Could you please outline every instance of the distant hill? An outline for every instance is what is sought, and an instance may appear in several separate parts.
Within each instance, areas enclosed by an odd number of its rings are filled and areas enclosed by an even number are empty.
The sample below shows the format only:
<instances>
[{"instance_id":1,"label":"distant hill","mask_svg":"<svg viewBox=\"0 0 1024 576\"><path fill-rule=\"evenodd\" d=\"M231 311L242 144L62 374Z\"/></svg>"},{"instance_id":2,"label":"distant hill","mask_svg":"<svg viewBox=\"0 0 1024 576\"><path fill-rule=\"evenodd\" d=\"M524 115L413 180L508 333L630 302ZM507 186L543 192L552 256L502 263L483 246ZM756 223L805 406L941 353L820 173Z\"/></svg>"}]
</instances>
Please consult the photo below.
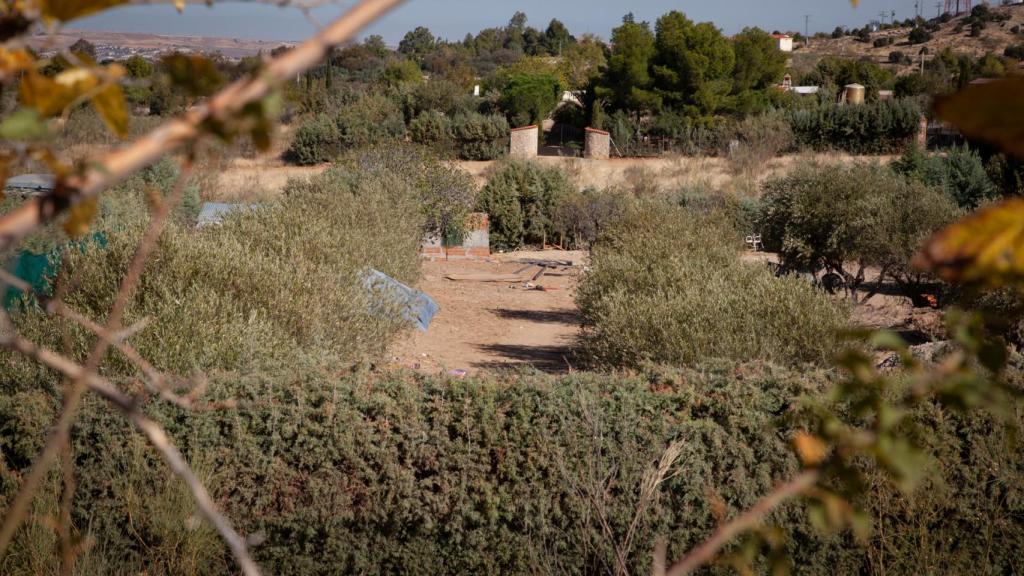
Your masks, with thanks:
<instances>
[{"instance_id":1,"label":"distant hill","mask_svg":"<svg viewBox=\"0 0 1024 576\"><path fill-rule=\"evenodd\" d=\"M989 22L979 37L970 37L970 26L964 26L962 32L957 33L956 28L966 19L967 15L956 17L941 26L940 31L933 33L933 39L926 43L911 45L908 38L911 28L907 27L890 29L872 33L870 42L863 42L852 36L847 36L837 39L812 39L809 47L799 47L794 53L794 62L797 67L809 67L822 57L828 55L850 58L869 58L877 63L885 65L901 73L913 71L919 62L918 55L923 47L928 47L927 60L948 46L958 52L978 57L990 52L1002 57L1007 46L1024 44L1024 33L1011 33L1012 28L1019 25L1024 32L1024 4L991 8L994 13L1010 14L1010 20L1003 22ZM915 59L915 65L889 65L889 53L899 50ZM893 38L893 44L877 48L872 45L877 38Z\"/></svg>"},{"instance_id":2,"label":"distant hill","mask_svg":"<svg viewBox=\"0 0 1024 576\"><path fill-rule=\"evenodd\" d=\"M258 54L261 50L267 52L281 45L294 45L294 42L287 42L232 38L223 38L192 36L176 36L69 29L65 29L56 34L32 36L29 40L30 47L42 53L46 53L67 48L81 37L97 47L97 53L100 58L122 59L137 53L148 58L172 51L211 53L218 52L230 60Z\"/></svg>"}]
</instances>

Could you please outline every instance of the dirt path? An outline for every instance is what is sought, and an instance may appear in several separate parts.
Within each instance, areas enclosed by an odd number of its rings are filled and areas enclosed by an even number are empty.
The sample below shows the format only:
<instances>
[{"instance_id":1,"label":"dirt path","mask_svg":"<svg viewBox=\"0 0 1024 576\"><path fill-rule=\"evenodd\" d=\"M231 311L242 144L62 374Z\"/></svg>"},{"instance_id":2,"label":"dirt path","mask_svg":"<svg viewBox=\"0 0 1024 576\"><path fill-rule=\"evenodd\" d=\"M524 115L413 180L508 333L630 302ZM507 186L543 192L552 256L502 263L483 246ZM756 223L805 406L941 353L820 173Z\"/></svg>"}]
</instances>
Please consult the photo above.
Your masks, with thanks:
<instances>
[{"instance_id":1,"label":"dirt path","mask_svg":"<svg viewBox=\"0 0 1024 576\"><path fill-rule=\"evenodd\" d=\"M515 261L526 258L569 260L582 265L584 255L580 252L520 252L496 255L491 261L425 262L423 278L418 286L438 302L440 310L427 332L416 332L399 341L392 350L392 362L396 366L428 373L463 369L471 374L496 369L529 366L549 372L565 371L571 366L573 344L578 332L578 318L574 298L579 266L548 273L536 282L509 282L454 281L445 279L446 274L512 274L525 265ZM523 274L526 280L535 269ZM529 285L543 286L543 291Z\"/></svg>"}]
</instances>

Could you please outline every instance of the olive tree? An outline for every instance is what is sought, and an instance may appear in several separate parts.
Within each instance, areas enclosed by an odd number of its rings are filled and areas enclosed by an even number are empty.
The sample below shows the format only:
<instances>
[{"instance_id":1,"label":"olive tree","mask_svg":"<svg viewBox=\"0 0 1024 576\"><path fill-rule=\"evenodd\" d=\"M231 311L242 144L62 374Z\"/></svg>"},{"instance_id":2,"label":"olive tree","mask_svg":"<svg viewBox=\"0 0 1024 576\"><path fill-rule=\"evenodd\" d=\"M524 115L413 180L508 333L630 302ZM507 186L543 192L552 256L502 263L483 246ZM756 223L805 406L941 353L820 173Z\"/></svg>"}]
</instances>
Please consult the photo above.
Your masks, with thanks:
<instances>
[{"instance_id":1,"label":"olive tree","mask_svg":"<svg viewBox=\"0 0 1024 576\"><path fill-rule=\"evenodd\" d=\"M841 275L853 301L870 299L884 279L892 279L916 305L923 302L922 288L931 278L914 271L909 262L927 236L957 218L958 209L950 196L940 189L901 177L885 167L875 164L860 164L849 166L809 163L798 166L791 174L769 180L764 187L764 204L758 220L767 248L778 252L784 266L818 273L824 271ZM860 296L870 270L876 272L878 280L872 290Z\"/></svg>"}]
</instances>

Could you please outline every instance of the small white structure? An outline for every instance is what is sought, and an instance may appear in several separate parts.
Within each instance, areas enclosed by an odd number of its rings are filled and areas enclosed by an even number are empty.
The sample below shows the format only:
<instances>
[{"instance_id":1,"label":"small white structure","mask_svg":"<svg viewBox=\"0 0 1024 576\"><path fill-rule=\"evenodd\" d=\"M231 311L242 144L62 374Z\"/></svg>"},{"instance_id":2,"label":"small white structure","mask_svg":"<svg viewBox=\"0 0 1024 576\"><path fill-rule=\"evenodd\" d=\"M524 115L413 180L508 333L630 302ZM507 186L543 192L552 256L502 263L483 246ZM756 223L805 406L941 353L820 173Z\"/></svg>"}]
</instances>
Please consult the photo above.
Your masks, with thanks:
<instances>
[{"instance_id":1,"label":"small white structure","mask_svg":"<svg viewBox=\"0 0 1024 576\"><path fill-rule=\"evenodd\" d=\"M774 34L772 35L776 42L778 49L783 52L793 52L794 44L793 37L785 34Z\"/></svg>"},{"instance_id":2,"label":"small white structure","mask_svg":"<svg viewBox=\"0 0 1024 576\"><path fill-rule=\"evenodd\" d=\"M481 94L481 89L480 85L476 84L478 85L474 85L473 96L478 98Z\"/></svg>"}]
</instances>

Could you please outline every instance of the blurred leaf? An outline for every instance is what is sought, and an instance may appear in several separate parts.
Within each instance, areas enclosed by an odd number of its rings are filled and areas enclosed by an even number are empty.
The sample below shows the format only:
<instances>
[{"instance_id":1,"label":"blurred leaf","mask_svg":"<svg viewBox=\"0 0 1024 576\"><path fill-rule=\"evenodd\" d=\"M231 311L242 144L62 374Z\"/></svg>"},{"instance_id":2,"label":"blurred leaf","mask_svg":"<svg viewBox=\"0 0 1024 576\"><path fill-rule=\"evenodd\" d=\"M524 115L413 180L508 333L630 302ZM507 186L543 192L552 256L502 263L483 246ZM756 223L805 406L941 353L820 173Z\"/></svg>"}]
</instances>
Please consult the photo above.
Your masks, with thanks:
<instances>
[{"instance_id":1,"label":"blurred leaf","mask_svg":"<svg viewBox=\"0 0 1024 576\"><path fill-rule=\"evenodd\" d=\"M1009 353L1006 347L1002 342L989 339L985 339L980 345L977 353L979 362L986 368L992 372L997 373L1002 371L1007 365L1009 357Z\"/></svg>"},{"instance_id":2,"label":"blurred leaf","mask_svg":"<svg viewBox=\"0 0 1024 576\"><path fill-rule=\"evenodd\" d=\"M12 50L0 46L0 78L5 80L10 77L15 73L31 68L35 60L29 52L23 49L16 49Z\"/></svg>"},{"instance_id":3,"label":"blurred leaf","mask_svg":"<svg viewBox=\"0 0 1024 576\"><path fill-rule=\"evenodd\" d=\"M20 95L22 104L36 109L42 117L51 117L60 114L79 97L98 86L99 80L93 71L83 68L74 68L60 73L53 78L46 77L34 71L30 72L23 77L20 83Z\"/></svg>"},{"instance_id":4,"label":"blurred leaf","mask_svg":"<svg viewBox=\"0 0 1024 576\"><path fill-rule=\"evenodd\" d=\"M79 238L85 235L88 231L90 225L96 215L98 205L96 197L90 197L82 200L69 209L67 218L64 222L63 227L67 234L73 238Z\"/></svg>"},{"instance_id":5,"label":"blurred leaf","mask_svg":"<svg viewBox=\"0 0 1024 576\"><path fill-rule=\"evenodd\" d=\"M915 259L915 266L936 272L947 281L961 283L981 283L991 286L1017 284L1024 280L1024 199L1011 199L991 207L983 209L955 223L933 236L926 244L923 250Z\"/></svg>"},{"instance_id":6,"label":"blurred leaf","mask_svg":"<svg viewBox=\"0 0 1024 576\"><path fill-rule=\"evenodd\" d=\"M40 11L44 18L64 22L104 10L111 7L128 3L128 0L40 0Z\"/></svg>"},{"instance_id":7,"label":"blurred leaf","mask_svg":"<svg viewBox=\"0 0 1024 576\"><path fill-rule=\"evenodd\" d=\"M215 64L207 58L199 55L172 54L163 59L164 66L173 84L185 89L192 96L207 96L214 93L223 85L224 81Z\"/></svg>"},{"instance_id":8,"label":"blurred leaf","mask_svg":"<svg viewBox=\"0 0 1024 576\"><path fill-rule=\"evenodd\" d=\"M22 141L41 140L49 137L50 133L46 124L35 110L28 108L18 108L0 122L0 139L12 141Z\"/></svg>"},{"instance_id":9,"label":"blurred leaf","mask_svg":"<svg viewBox=\"0 0 1024 576\"><path fill-rule=\"evenodd\" d=\"M873 525L871 517L863 511L855 510L850 515L849 521L855 537L860 543L866 543L870 537L873 530Z\"/></svg>"},{"instance_id":10,"label":"blurred leaf","mask_svg":"<svg viewBox=\"0 0 1024 576\"><path fill-rule=\"evenodd\" d=\"M871 333L869 341L875 348L894 351L898 351L906 349L907 345L903 338L896 333L890 330L879 330Z\"/></svg>"},{"instance_id":11,"label":"blurred leaf","mask_svg":"<svg viewBox=\"0 0 1024 576\"><path fill-rule=\"evenodd\" d=\"M10 165L12 157L5 154L0 156L0 201L4 200L5 196L3 191L8 177L9 177Z\"/></svg>"},{"instance_id":12,"label":"blurred leaf","mask_svg":"<svg viewBox=\"0 0 1024 576\"><path fill-rule=\"evenodd\" d=\"M991 143L1016 156L1024 158L1024 76L1010 76L988 83L972 85L959 92L936 101L935 110L937 117L955 126L966 136Z\"/></svg>"},{"instance_id":13,"label":"blurred leaf","mask_svg":"<svg viewBox=\"0 0 1024 576\"><path fill-rule=\"evenodd\" d=\"M925 473L928 462L927 456L904 438L892 438L891 442L879 449L879 459L882 463L894 476L893 481L903 492L908 493L914 489Z\"/></svg>"},{"instance_id":14,"label":"blurred leaf","mask_svg":"<svg viewBox=\"0 0 1024 576\"><path fill-rule=\"evenodd\" d=\"M20 36L27 32L34 22L34 20L27 17L20 11L11 10L0 15L0 41L5 41L15 37Z\"/></svg>"},{"instance_id":15,"label":"blurred leaf","mask_svg":"<svg viewBox=\"0 0 1024 576\"><path fill-rule=\"evenodd\" d=\"M796 433L793 442L798 455L803 464L809 466L815 466L821 463L825 458L828 451L828 447L826 443L816 436L805 432Z\"/></svg>"},{"instance_id":16,"label":"blurred leaf","mask_svg":"<svg viewBox=\"0 0 1024 576\"><path fill-rule=\"evenodd\" d=\"M128 137L129 113L124 94L120 85L115 83L109 83L94 96L92 100L97 111L111 131L121 138Z\"/></svg>"}]
</instances>

